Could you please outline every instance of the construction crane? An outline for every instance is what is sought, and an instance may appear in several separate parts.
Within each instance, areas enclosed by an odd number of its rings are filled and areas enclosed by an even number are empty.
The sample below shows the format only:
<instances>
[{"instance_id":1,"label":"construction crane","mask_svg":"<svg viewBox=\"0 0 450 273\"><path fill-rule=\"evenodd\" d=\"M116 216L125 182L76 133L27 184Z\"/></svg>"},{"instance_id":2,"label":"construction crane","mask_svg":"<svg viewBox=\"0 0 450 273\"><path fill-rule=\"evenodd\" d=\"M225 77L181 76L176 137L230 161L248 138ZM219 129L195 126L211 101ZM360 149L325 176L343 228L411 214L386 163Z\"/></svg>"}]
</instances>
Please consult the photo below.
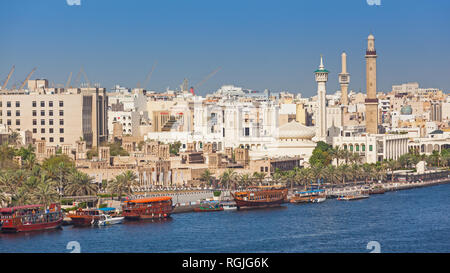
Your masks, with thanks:
<instances>
[{"instance_id":1,"label":"construction crane","mask_svg":"<svg viewBox=\"0 0 450 273\"><path fill-rule=\"evenodd\" d=\"M23 89L25 85L28 81L34 72L35 72L36 68L33 68L33 69L28 75L21 85L19 89L20 90L22 90Z\"/></svg>"},{"instance_id":2,"label":"construction crane","mask_svg":"<svg viewBox=\"0 0 450 273\"><path fill-rule=\"evenodd\" d=\"M192 95L195 95L194 90L195 90L202 85L209 79L213 76L219 71L222 69L220 67L212 72L200 82L193 87L190 88L190 93L191 91Z\"/></svg>"},{"instance_id":3,"label":"construction crane","mask_svg":"<svg viewBox=\"0 0 450 273\"><path fill-rule=\"evenodd\" d=\"M65 88L66 90L68 88L71 82L72 74L72 72L70 72L68 79L66 83Z\"/></svg>"},{"instance_id":4,"label":"construction crane","mask_svg":"<svg viewBox=\"0 0 450 273\"><path fill-rule=\"evenodd\" d=\"M146 89L144 88L148 85L148 81L149 82L157 64L157 63L156 61L153 65L151 70L145 79L143 83L142 88ZM137 88L141 88L140 82L137 83Z\"/></svg>"},{"instance_id":5,"label":"construction crane","mask_svg":"<svg viewBox=\"0 0 450 273\"><path fill-rule=\"evenodd\" d=\"M15 69L15 66L13 65L4 83L2 87L2 89L3 91L6 87Z\"/></svg>"},{"instance_id":6,"label":"construction crane","mask_svg":"<svg viewBox=\"0 0 450 273\"><path fill-rule=\"evenodd\" d=\"M89 89L90 87L90 82L88 78L86 73L82 67L81 66L81 70L80 70L82 73L84 77L86 82L87 82L88 86Z\"/></svg>"}]
</instances>

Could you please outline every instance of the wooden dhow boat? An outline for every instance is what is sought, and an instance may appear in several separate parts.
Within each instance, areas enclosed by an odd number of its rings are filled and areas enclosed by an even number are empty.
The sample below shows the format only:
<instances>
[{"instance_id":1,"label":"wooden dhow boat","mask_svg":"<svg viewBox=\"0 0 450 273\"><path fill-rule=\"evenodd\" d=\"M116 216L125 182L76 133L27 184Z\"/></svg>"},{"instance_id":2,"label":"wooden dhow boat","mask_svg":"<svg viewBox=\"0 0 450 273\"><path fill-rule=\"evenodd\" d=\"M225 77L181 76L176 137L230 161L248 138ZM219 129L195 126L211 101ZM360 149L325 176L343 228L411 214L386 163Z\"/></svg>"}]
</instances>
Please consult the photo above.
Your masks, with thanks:
<instances>
[{"instance_id":1,"label":"wooden dhow boat","mask_svg":"<svg viewBox=\"0 0 450 273\"><path fill-rule=\"evenodd\" d=\"M8 233L35 231L56 229L61 227L63 220L63 215L60 204L54 203L47 207L43 205L29 205L6 208L0 208L0 226L1 232Z\"/></svg>"},{"instance_id":2,"label":"wooden dhow boat","mask_svg":"<svg viewBox=\"0 0 450 273\"><path fill-rule=\"evenodd\" d=\"M122 216L127 220L135 220L156 219L160 219L169 217L173 210L172 197L166 196L156 197L138 199L126 201L122 208Z\"/></svg>"},{"instance_id":3,"label":"wooden dhow boat","mask_svg":"<svg viewBox=\"0 0 450 273\"><path fill-rule=\"evenodd\" d=\"M288 192L288 188L280 188L269 186L250 187L247 191L243 191L232 193L235 202L238 209L264 208L278 206L285 202Z\"/></svg>"}]
</instances>

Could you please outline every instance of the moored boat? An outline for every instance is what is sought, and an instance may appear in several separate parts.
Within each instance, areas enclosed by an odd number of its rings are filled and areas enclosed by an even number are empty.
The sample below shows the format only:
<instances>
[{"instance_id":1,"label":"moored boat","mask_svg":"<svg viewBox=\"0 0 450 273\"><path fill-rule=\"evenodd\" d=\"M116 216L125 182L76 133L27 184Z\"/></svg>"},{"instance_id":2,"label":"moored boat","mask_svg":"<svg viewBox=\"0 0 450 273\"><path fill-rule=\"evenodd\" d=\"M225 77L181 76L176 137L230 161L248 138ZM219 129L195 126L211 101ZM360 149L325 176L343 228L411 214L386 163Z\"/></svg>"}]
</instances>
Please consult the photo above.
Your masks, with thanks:
<instances>
[{"instance_id":1,"label":"moored boat","mask_svg":"<svg viewBox=\"0 0 450 273\"><path fill-rule=\"evenodd\" d=\"M231 193L236 203L238 209L262 208L269 207L278 206L282 204L285 200L287 196L288 189L284 188L268 187L260 186L262 187L255 187L252 189L245 191Z\"/></svg>"},{"instance_id":2,"label":"moored boat","mask_svg":"<svg viewBox=\"0 0 450 273\"><path fill-rule=\"evenodd\" d=\"M290 198L290 203L317 203L324 202L326 199L326 195L324 190L308 190L310 191L296 192L295 192L294 196Z\"/></svg>"},{"instance_id":3,"label":"moored boat","mask_svg":"<svg viewBox=\"0 0 450 273\"><path fill-rule=\"evenodd\" d=\"M6 208L0 208L1 222L1 232L8 233L45 230L56 229L61 227L63 219L63 214L61 210L60 204L53 203L47 208L43 205L29 205Z\"/></svg>"},{"instance_id":4,"label":"moored boat","mask_svg":"<svg viewBox=\"0 0 450 273\"><path fill-rule=\"evenodd\" d=\"M120 224L123 222L124 218L125 217L114 217L110 215L106 214L101 214L99 218L100 219L92 220L92 225L97 226L105 226L109 225Z\"/></svg>"},{"instance_id":5,"label":"moored boat","mask_svg":"<svg viewBox=\"0 0 450 273\"><path fill-rule=\"evenodd\" d=\"M364 199L369 198L369 195L363 194L356 194L352 195L349 195L341 196L337 198L340 201L348 201Z\"/></svg>"},{"instance_id":6,"label":"moored boat","mask_svg":"<svg viewBox=\"0 0 450 273\"><path fill-rule=\"evenodd\" d=\"M236 202L232 201L224 201L226 202L221 202L221 207L225 210L237 210L237 206Z\"/></svg>"},{"instance_id":7,"label":"moored boat","mask_svg":"<svg viewBox=\"0 0 450 273\"><path fill-rule=\"evenodd\" d=\"M157 197L138 199L126 201L122 209L122 216L127 220L159 219L169 217L173 210L172 197L166 196L162 197Z\"/></svg>"},{"instance_id":8,"label":"moored boat","mask_svg":"<svg viewBox=\"0 0 450 273\"><path fill-rule=\"evenodd\" d=\"M194 208L194 212L208 212L223 211L224 209L221 205L220 207L220 203L216 201L202 201L200 204L200 206L196 208Z\"/></svg>"},{"instance_id":9,"label":"moored boat","mask_svg":"<svg viewBox=\"0 0 450 273\"><path fill-rule=\"evenodd\" d=\"M85 226L91 226L92 222L96 220L100 219L101 212L97 209L83 209L79 208L79 209L66 215L70 217L74 226L82 227Z\"/></svg>"}]
</instances>

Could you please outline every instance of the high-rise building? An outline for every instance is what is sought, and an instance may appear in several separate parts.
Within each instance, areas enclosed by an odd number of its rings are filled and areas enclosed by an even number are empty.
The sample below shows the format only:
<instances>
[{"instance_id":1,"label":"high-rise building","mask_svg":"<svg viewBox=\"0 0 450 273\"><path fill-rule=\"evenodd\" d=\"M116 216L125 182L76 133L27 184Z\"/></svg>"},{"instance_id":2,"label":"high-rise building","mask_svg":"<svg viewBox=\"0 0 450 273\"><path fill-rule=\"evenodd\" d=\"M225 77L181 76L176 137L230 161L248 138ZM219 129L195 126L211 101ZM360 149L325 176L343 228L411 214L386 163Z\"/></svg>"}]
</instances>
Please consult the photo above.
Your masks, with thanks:
<instances>
[{"instance_id":1,"label":"high-rise building","mask_svg":"<svg viewBox=\"0 0 450 273\"><path fill-rule=\"evenodd\" d=\"M31 131L35 140L44 141L50 146L59 146L67 144L75 146L75 142L81 137L85 140L88 147L99 146L100 143L107 140L107 95L104 88L83 88L79 89L73 89L69 92L59 94L41 93L32 93L28 94L18 93L12 93L0 96L0 123L9 126L11 130L18 131Z\"/></svg>"},{"instance_id":2,"label":"high-rise building","mask_svg":"<svg viewBox=\"0 0 450 273\"><path fill-rule=\"evenodd\" d=\"M365 57L366 59L366 80L367 96L365 100L366 114L366 132L370 134L378 134L378 100L376 94L377 91L376 86L376 60L377 56L374 43L375 39L371 33L368 37L368 44Z\"/></svg>"},{"instance_id":3,"label":"high-rise building","mask_svg":"<svg viewBox=\"0 0 450 273\"><path fill-rule=\"evenodd\" d=\"M347 71L347 64L346 60L347 56L345 52L344 51L341 55L342 70L340 74L339 75L339 81L341 88L341 101L340 101L342 105L348 105L348 87L350 80L350 75Z\"/></svg>"},{"instance_id":4,"label":"high-rise building","mask_svg":"<svg viewBox=\"0 0 450 273\"><path fill-rule=\"evenodd\" d=\"M320 139L324 139L327 135L326 112L326 83L328 79L328 71L324 68L323 61L323 57L321 56L320 64L319 69L315 71L315 79L317 83L318 87L318 115L316 119L316 125L318 129L317 137Z\"/></svg>"}]
</instances>

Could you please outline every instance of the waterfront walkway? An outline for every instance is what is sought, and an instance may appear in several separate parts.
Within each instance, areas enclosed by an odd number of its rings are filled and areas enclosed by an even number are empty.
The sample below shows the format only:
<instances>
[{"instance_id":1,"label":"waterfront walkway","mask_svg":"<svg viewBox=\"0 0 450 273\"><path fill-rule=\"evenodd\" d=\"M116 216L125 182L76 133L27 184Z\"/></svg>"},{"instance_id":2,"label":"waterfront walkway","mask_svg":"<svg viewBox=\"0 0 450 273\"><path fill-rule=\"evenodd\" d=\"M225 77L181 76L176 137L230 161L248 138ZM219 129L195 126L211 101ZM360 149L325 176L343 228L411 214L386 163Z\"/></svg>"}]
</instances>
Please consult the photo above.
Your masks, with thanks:
<instances>
[{"instance_id":1,"label":"waterfront walkway","mask_svg":"<svg viewBox=\"0 0 450 273\"><path fill-rule=\"evenodd\" d=\"M427 181L405 182L391 182L375 184L373 185L378 185L382 186L385 191L393 191L409 189L436 185L450 183L450 178L444 178L440 179ZM344 188L331 188L325 189L327 196L332 197L337 197L342 195L346 195L360 192L368 189L366 185L359 185L357 186L348 186Z\"/></svg>"}]
</instances>

